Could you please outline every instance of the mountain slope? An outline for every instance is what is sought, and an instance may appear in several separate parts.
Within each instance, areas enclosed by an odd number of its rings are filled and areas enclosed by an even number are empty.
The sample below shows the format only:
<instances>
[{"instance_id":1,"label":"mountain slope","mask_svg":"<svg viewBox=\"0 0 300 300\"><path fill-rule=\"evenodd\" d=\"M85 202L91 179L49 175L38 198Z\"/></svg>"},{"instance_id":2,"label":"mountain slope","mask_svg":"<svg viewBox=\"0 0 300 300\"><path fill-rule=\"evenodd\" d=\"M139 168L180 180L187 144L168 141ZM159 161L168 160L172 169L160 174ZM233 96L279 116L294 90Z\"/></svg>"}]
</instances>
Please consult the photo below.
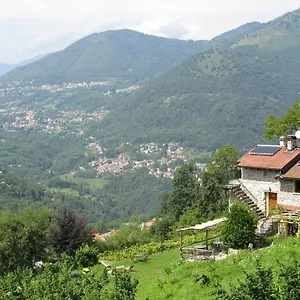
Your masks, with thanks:
<instances>
[{"instance_id":1,"label":"mountain slope","mask_svg":"<svg viewBox=\"0 0 300 300\"><path fill-rule=\"evenodd\" d=\"M299 9L267 24L263 28L246 35L229 47L224 49L206 52L195 56L169 71L152 80L140 90L133 94L115 111L110 114L104 121L104 128L100 136L109 143L120 139L139 142L148 141L166 141L173 140L182 142L191 147L206 150L212 150L225 143L243 147L248 147L261 140L266 115L272 112L279 114L299 98L300 62L300 26ZM253 40L256 36L260 37L259 44L253 44ZM286 33L278 39L278 31Z\"/></svg>"},{"instance_id":2,"label":"mountain slope","mask_svg":"<svg viewBox=\"0 0 300 300\"><path fill-rule=\"evenodd\" d=\"M93 34L78 41L68 47L62 51L52 54L41 60L32 64L17 69L3 77L1 82L20 81L30 81L34 79L36 84L91 81L96 80L105 80L113 78L118 78L135 82L149 78L163 71L167 70L177 63L181 62L190 56L201 51L208 42L202 41L196 42L162 38L148 35L129 30L120 30L116 31L108 31L97 34Z\"/></svg>"},{"instance_id":3,"label":"mountain slope","mask_svg":"<svg viewBox=\"0 0 300 300\"><path fill-rule=\"evenodd\" d=\"M261 23L257 22L251 22L253 23L248 23L241 26L237 28L224 33L214 38L210 41L210 44L214 47L218 49L223 49L229 47L240 40L249 34L258 30L262 29L266 27L266 24Z\"/></svg>"},{"instance_id":4,"label":"mountain slope","mask_svg":"<svg viewBox=\"0 0 300 300\"><path fill-rule=\"evenodd\" d=\"M14 68L15 68L15 65L5 64L0 64L0 76L1 76L10 71Z\"/></svg>"},{"instance_id":5,"label":"mountain slope","mask_svg":"<svg viewBox=\"0 0 300 300\"><path fill-rule=\"evenodd\" d=\"M20 67L30 64L34 62L36 62L44 58L50 54L51 53L44 53L46 54L41 54L28 59L20 62L16 65L16 67Z\"/></svg>"},{"instance_id":6,"label":"mountain slope","mask_svg":"<svg viewBox=\"0 0 300 300\"><path fill-rule=\"evenodd\" d=\"M299 45L300 33L299 23L300 21L300 9L290 12L268 23L266 28L256 31L256 32L246 36L238 42L235 46L239 46L252 45L272 51L283 51L291 47Z\"/></svg>"},{"instance_id":7,"label":"mountain slope","mask_svg":"<svg viewBox=\"0 0 300 300\"><path fill-rule=\"evenodd\" d=\"M35 62L47 56L49 54L41 54L43 55L39 55L27 60L21 62L17 64L0 64L0 76L1 76L18 67L24 66L31 63Z\"/></svg>"}]
</instances>

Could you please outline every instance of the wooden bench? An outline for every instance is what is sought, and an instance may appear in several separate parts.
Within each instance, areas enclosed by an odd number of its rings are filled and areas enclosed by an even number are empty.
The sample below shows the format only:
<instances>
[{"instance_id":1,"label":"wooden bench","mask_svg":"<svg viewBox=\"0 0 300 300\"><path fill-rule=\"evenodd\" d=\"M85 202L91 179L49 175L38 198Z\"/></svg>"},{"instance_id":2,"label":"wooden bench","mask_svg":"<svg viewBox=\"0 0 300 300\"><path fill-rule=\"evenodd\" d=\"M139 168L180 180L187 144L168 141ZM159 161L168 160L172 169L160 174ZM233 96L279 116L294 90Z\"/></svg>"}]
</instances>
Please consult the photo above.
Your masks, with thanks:
<instances>
[{"instance_id":1,"label":"wooden bench","mask_svg":"<svg viewBox=\"0 0 300 300\"><path fill-rule=\"evenodd\" d=\"M110 268L110 265L107 261L103 260L98 261L105 267L108 268Z\"/></svg>"},{"instance_id":2,"label":"wooden bench","mask_svg":"<svg viewBox=\"0 0 300 300\"><path fill-rule=\"evenodd\" d=\"M122 270L132 271L133 267L134 266L122 266L124 265L120 266L112 267L111 266L108 262L104 260L100 260L99 262L106 268L109 269L108 272L108 274L113 275L115 271Z\"/></svg>"}]
</instances>

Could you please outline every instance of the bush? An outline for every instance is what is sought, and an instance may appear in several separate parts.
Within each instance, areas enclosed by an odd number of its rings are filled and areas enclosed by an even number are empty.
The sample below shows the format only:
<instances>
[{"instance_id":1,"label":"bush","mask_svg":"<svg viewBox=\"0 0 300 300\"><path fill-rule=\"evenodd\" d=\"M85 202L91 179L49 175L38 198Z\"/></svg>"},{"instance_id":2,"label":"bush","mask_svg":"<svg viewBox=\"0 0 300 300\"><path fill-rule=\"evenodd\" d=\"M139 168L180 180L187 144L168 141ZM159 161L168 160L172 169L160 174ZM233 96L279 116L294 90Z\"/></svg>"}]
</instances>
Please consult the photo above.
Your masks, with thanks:
<instances>
[{"instance_id":1,"label":"bush","mask_svg":"<svg viewBox=\"0 0 300 300\"><path fill-rule=\"evenodd\" d=\"M98 249L94 247L92 247L88 245L84 245L76 251L75 256L75 260L77 265L84 267L92 266L98 262Z\"/></svg>"},{"instance_id":2,"label":"bush","mask_svg":"<svg viewBox=\"0 0 300 300\"><path fill-rule=\"evenodd\" d=\"M237 249L242 249L247 247L250 242L254 243L256 228L257 230L258 217L251 213L246 206L236 203L231 206L230 211L227 215L227 221L225 221L222 230L223 239L226 246Z\"/></svg>"},{"instance_id":3,"label":"bush","mask_svg":"<svg viewBox=\"0 0 300 300\"><path fill-rule=\"evenodd\" d=\"M252 300L291 300L300 299L300 292L299 288L300 282L300 274L299 269L300 265L298 261L289 262L288 265L280 265L279 275L270 268L262 267L260 261L257 261L256 271L252 273L246 273L245 281L239 281L238 286L231 286L231 289L229 293L221 287L218 288L215 293L217 300L243 300L247 299Z\"/></svg>"}]
</instances>

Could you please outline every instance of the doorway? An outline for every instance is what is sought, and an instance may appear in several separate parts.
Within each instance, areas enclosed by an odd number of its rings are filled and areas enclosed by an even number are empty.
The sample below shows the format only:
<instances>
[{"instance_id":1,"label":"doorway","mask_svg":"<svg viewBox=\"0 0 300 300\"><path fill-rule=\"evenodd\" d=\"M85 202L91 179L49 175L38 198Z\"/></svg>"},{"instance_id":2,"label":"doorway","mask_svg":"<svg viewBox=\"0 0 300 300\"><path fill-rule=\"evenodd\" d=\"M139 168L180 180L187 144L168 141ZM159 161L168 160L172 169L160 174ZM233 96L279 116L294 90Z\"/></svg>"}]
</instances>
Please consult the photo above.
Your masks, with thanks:
<instances>
[{"instance_id":1,"label":"doorway","mask_svg":"<svg viewBox=\"0 0 300 300\"><path fill-rule=\"evenodd\" d=\"M268 213L270 214L273 208L277 206L277 193L269 192L268 195Z\"/></svg>"}]
</instances>

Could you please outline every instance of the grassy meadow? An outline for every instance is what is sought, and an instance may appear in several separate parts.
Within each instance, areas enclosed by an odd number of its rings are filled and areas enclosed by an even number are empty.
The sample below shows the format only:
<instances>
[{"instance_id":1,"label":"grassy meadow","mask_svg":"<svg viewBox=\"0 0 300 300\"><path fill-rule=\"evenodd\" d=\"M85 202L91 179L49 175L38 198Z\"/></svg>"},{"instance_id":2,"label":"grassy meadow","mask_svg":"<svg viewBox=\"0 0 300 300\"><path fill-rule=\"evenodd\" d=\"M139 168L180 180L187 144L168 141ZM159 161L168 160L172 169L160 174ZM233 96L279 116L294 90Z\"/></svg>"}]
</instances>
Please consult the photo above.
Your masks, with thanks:
<instances>
[{"instance_id":1,"label":"grassy meadow","mask_svg":"<svg viewBox=\"0 0 300 300\"><path fill-rule=\"evenodd\" d=\"M118 266L122 265L127 266L133 265L132 277L139 280L138 291L136 297L137 300L186 299L184 300L215 299L213 294L216 290L216 284L219 283L227 289L232 285L245 278L245 272L254 272L258 258L263 266L272 267L273 270L279 269L279 263L285 264L300 256L300 238L289 238L283 239L275 240L272 246L251 252L247 250L242 251L238 254L219 261L180 262L180 256L179 249L173 249L151 255L147 262L132 262L130 259L110 262L112 266ZM94 268L100 271L105 267L98 265Z\"/></svg>"},{"instance_id":2,"label":"grassy meadow","mask_svg":"<svg viewBox=\"0 0 300 300\"><path fill-rule=\"evenodd\" d=\"M72 183L79 184L86 184L93 188L101 189L105 187L105 185L109 184L111 182L107 179L92 178L88 178L74 177L73 176L69 174L64 174L66 175L61 175L60 178L65 181L68 181Z\"/></svg>"}]
</instances>

